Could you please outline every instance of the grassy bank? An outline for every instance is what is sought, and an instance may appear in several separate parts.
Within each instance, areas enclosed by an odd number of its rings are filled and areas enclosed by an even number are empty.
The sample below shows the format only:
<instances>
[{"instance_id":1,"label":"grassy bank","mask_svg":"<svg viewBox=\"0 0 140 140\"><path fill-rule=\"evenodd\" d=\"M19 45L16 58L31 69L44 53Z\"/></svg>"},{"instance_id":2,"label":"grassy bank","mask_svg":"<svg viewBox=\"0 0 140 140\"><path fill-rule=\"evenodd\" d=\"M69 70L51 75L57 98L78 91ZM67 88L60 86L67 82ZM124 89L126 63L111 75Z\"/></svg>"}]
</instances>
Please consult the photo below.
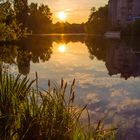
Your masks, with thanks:
<instances>
[{"instance_id":1,"label":"grassy bank","mask_svg":"<svg viewBox=\"0 0 140 140\"><path fill-rule=\"evenodd\" d=\"M48 80L48 90L39 90L38 85L38 78L36 74L36 80L32 81L26 77L16 76L7 73L1 72L0 74L0 140L114 140L115 138L114 133L114 129L107 130L103 130L101 121L93 128L90 127L90 122L87 128L82 125L79 120L82 113L86 108L84 107L80 110L75 108L73 102L74 104L74 86L75 80L72 82L70 90L69 95L66 100L66 93L67 83L62 80L60 87L53 85ZM34 89L32 86L33 83L37 85Z\"/></svg>"}]
</instances>

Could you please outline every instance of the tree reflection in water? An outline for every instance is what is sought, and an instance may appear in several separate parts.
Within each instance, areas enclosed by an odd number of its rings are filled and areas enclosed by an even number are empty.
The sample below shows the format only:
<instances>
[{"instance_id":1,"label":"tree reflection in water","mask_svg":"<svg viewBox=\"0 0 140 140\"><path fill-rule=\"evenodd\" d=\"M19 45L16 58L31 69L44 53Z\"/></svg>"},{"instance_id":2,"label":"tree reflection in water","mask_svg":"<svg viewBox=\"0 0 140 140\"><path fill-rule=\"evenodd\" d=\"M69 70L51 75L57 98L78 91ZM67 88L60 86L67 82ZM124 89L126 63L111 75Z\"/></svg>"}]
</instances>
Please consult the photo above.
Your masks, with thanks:
<instances>
[{"instance_id":1,"label":"tree reflection in water","mask_svg":"<svg viewBox=\"0 0 140 140\"><path fill-rule=\"evenodd\" d=\"M138 39L132 39L132 40L128 38L121 40L112 40L104 38L105 37L87 36L80 35L75 36L71 35L58 35L54 36L31 36L27 38L24 39L15 45L4 45L0 46L0 60L1 64L2 62L10 64L16 64L18 67L19 73L26 75L29 74L30 70L30 62L37 63L49 61L53 52L53 42L60 44L72 42L78 42L85 43L88 49L90 56L91 59L97 58L97 59L102 61L105 62L106 67L110 76L118 74L121 74L121 77L127 79L132 76L136 77L140 76L140 44L138 44Z\"/></svg>"},{"instance_id":2,"label":"tree reflection in water","mask_svg":"<svg viewBox=\"0 0 140 140\"><path fill-rule=\"evenodd\" d=\"M21 41L17 44L12 46L13 45L6 45L0 46L0 62L11 64L16 64L18 67L19 73L25 75L29 74L30 70L30 64L31 62L35 63L39 63L40 61L44 62L49 60L51 56L52 52L52 41L51 39L41 38L40 37L34 38L30 37Z\"/></svg>"},{"instance_id":3,"label":"tree reflection in water","mask_svg":"<svg viewBox=\"0 0 140 140\"><path fill-rule=\"evenodd\" d=\"M100 60L104 61L108 71L108 73L110 76L118 74L121 74L121 77L127 79L131 77L131 76L136 77L140 76L140 44L138 44L138 40L137 39L131 40L129 38L127 38L123 40L112 40L106 39L102 37L103 38L93 38L89 37L86 41L86 44L89 50L90 56L91 60L92 59L95 57L99 60ZM129 39L129 41L127 40Z\"/></svg>"},{"instance_id":4,"label":"tree reflection in water","mask_svg":"<svg viewBox=\"0 0 140 140\"><path fill-rule=\"evenodd\" d=\"M103 65L105 65L107 69L106 73L108 72L110 76L119 74L122 78L127 79L131 77L140 77L140 44L139 39L133 39L127 38L120 40L113 40L107 39L103 37L89 36L84 36L60 35L62 36L56 35L58 36L34 36L26 38L19 42L15 45L6 44L0 46L0 69L4 63L8 63L9 65L16 64L18 67L19 73L26 75L30 72L30 66L31 62L34 63L39 63L49 61L53 52L53 43L56 42L56 44L67 44L71 42L76 43L74 42L86 43L81 45L88 49L90 59L97 59L104 62ZM139 90L138 86L139 78L135 84L131 83L128 84L129 80L124 82L124 80L122 79L123 82L116 84L112 90L111 87L103 87L104 85L101 87L95 84L95 80L91 86L89 81L88 90L86 87L86 92L93 92L98 95L104 95L102 100L99 96L99 102L88 104L89 110L101 108L101 114L105 110L112 112L117 110L117 116L108 120L113 122L116 118L120 119L120 118L132 126L128 128L125 128L124 136L130 137L130 133L133 137L132 139L137 139L138 136L140 136L139 127L139 119L140 115L139 104L139 94L138 96ZM81 66L83 69L82 73L86 69L85 73L91 72L90 76L92 76L92 68L90 72L84 67L88 65ZM107 77L101 75L97 81L99 83L102 79ZM64 45L61 49L62 53L64 50ZM76 55L81 53L75 53L72 56ZM123 88L124 85L130 88ZM66 57L70 56L70 60L72 55L67 55ZM109 79L105 79L106 84ZM80 93L85 88L81 88ZM126 125L121 123L121 127ZM92 94L94 99L97 97ZM83 57L84 53L82 53L82 56L85 60L85 57ZM117 80L121 79L117 76ZM129 92L130 90L130 95L126 94ZM80 67L78 72L80 73ZM80 46L78 46L80 51ZM88 63L92 65L92 63ZM114 94L112 93L114 90ZM118 106L118 102L120 103Z\"/></svg>"}]
</instances>

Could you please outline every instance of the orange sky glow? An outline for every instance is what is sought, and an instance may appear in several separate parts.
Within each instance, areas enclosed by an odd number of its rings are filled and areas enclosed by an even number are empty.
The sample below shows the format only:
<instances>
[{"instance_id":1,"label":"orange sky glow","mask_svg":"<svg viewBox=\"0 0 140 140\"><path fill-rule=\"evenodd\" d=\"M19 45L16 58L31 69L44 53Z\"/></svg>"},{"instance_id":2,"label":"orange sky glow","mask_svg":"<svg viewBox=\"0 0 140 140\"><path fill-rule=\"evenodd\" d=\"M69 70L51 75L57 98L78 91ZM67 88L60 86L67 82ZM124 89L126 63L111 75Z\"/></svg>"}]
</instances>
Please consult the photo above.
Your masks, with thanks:
<instances>
[{"instance_id":1,"label":"orange sky glow","mask_svg":"<svg viewBox=\"0 0 140 140\"><path fill-rule=\"evenodd\" d=\"M90 10L93 6L97 8L101 6L105 6L103 5L107 4L108 0L29 0L29 3L33 2L41 4L41 3L46 4L49 6L53 14L53 20L54 24L56 22L61 21L59 17L58 18L58 13L60 12L64 12L66 15L66 19L64 20L70 23L79 23L86 22L89 16L90 12Z\"/></svg>"}]
</instances>

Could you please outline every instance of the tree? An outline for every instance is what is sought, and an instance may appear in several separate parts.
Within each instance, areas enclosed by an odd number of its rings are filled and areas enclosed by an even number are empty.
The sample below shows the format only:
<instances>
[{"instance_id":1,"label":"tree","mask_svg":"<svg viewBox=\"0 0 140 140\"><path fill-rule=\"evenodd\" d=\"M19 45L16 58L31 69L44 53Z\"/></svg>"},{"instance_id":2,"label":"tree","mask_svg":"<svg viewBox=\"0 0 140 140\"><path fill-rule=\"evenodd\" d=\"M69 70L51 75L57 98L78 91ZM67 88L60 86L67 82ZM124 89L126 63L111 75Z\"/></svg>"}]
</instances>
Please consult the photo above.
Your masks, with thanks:
<instances>
[{"instance_id":1,"label":"tree","mask_svg":"<svg viewBox=\"0 0 140 140\"><path fill-rule=\"evenodd\" d=\"M108 5L107 5L103 7L100 7L97 11L94 7L91 9L91 13L88 20L86 26L87 24L86 28L87 27L86 29L88 33L103 34L108 28L110 24L109 25L108 12Z\"/></svg>"},{"instance_id":2,"label":"tree","mask_svg":"<svg viewBox=\"0 0 140 140\"><path fill-rule=\"evenodd\" d=\"M29 11L28 24L28 28L34 33L47 33L51 32L52 18L52 14L48 6L43 4L39 6L37 6L39 5L35 3L31 3L29 7Z\"/></svg>"},{"instance_id":3,"label":"tree","mask_svg":"<svg viewBox=\"0 0 140 140\"><path fill-rule=\"evenodd\" d=\"M15 18L15 16L14 11L12 7L12 3L8 2L10 1L6 1L2 2L1 0L0 7L0 41L6 41L19 39L22 35L20 26L17 22Z\"/></svg>"},{"instance_id":4,"label":"tree","mask_svg":"<svg viewBox=\"0 0 140 140\"><path fill-rule=\"evenodd\" d=\"M66 22L58 22L54 24L53 25L53 33L85 33L85 28L84 30L85 24L85 23L78 24L74 23L70 24L72 23Z\"/></svg>"},{"instance_id":5,"label":"tree","mask_svg":"<svg viewBox=\"0 0 140 140\"><path fill-rule=\"evenodd\" d=\"M16 14L16 18L18 22L23 24L23 28L26 27L28 14L28 4L27 0L14 0L14 9Z\"/></svg>"}]
</instances>

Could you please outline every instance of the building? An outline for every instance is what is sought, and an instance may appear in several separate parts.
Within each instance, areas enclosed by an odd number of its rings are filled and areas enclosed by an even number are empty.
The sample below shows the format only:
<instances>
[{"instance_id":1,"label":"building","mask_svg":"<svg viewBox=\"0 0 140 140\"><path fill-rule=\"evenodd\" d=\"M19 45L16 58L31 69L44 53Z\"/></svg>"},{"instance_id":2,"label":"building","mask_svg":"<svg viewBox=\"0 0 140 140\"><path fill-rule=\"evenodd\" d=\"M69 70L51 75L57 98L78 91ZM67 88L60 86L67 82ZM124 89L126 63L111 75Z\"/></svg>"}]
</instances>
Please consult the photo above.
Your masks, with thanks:
<instances>
[{"instance_id":1,"label":"building","mask_svg":"<svg viewBox=\"0 0 140 140\"><path fill-rule=\"evenodd\" d=\"M105 64L109 73L108 73L110 76L120 74L121 77L126 79L126 80L131 77L139 77L140 75L140 52L135 50L134 49L132 46L130 46L123 41L122 40L119 44L115 44L112 46L108 47L107 52L106 50L106 55Z\"/></svg>"},{"instance_id":2,"label":"building","mask_svg":"<svg viewBox=\"0 0 140 140\"><path fill-rule=\"evenodd\" d=\"M140 19L140 0L109 0L109 16L112 23L112 25L118 25L125 26L129 23L131 23L138 19Z\"/></svg>"}]
</instances>

